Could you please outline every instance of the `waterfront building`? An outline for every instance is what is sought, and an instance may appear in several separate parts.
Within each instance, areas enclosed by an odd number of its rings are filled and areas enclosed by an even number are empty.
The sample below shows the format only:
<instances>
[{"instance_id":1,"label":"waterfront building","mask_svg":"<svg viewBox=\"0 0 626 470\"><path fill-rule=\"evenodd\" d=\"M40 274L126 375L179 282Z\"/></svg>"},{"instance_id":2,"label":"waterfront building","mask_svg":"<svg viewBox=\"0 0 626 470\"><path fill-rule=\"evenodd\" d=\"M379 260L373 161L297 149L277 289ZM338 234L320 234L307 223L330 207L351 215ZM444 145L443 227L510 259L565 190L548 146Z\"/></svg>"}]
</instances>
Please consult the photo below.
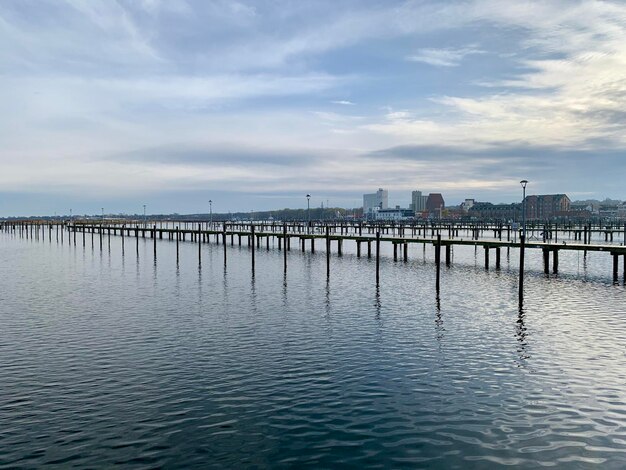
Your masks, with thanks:
<instances>
[{"instance_id":1,"label":"waterfront building","mask_svg":"<svg viewBox=\"0 0 626 470\"><path fill-rule=\"evenodd\" d=\"M526 197L526 220L546 220L569 213L571 201L567 195L563 194L555 194L551 195L534 195Z\"/></svg>"},{"instance_id":2,"label":"waterfront building","mask_svg":"<svg viewBox=\"0 0 626 470\"><path fill-rule=\"evenodd\" d=\"M414 217L414 211L411 209L404 209L397 206L395 208L389 209L380 209L372 213L374 220L390 220L395 221L402 220L406 220L410 219Z\"/></svg>"},{"instance_id":3,"label":"waterfront building","mask_svg":"<svg viewBox=\"0 0 626 470\"><path fill-rule=\"evenodd\" d=\"M383 209L388 209L388 191L381 188L379 188L377 192L363 195L363 208L364 212L367 212L374 208Z\"/></svg>"},{"instance_id":4,"label":"waterfront building","mask_svg":"<svg viewBox=\"0 0 626 470\"><path fill-rule=\"evenodd\" d=\"M488 202L474 202L472 206L468 211L469 216L476 218L503 221L517 221L521 220L522 210L520 203L504 204L495 204Z\"/></svg>"},{"instance_id":5,"label":"waterfront building","mask_svg":"<svg viewBox=\"0 0 626 470\"><path fill-rule=\"evenodd\" d=\"M473 207L476 202L474 199L465 199L463 203L461 203L460 208L466 213Z\"/></svg>"},{"instance_id":6,"label":"waterfront building","mask_svg":"<svg viewBox=\"0 0 626 470\"><path fill-rule=\"evenodd\" d=\"M441 193L430 193L427 198L426 203L426 210L430 215L434 215L440 218L442 212L445 207L445 202L443 198Z\"/></svg>"},{"instance_id":7,"label":"waterfront building","mask_svg":"<svg viewBox=\"0 0 626 470\"><path fill-rule=\"evenodd\" d=\"M422 191L417 190L412 192L412 201L409 208L413 210L416 215L422 213L426 210L426 206L427 196L422 196Z\"/></svg>"},{"instance_id":8,"label":"waterfront building","mask_svg":"<svg viewBox=\"0 0 626 470\"><path fill-rule=\"evenodd\" d=\"M379 210L386 209L388 208L388 191L381 188L379 188L377 192L363 195L363 213L364 217L369 218L373 218L373 213Z\"/></svg>"}]
</instances>

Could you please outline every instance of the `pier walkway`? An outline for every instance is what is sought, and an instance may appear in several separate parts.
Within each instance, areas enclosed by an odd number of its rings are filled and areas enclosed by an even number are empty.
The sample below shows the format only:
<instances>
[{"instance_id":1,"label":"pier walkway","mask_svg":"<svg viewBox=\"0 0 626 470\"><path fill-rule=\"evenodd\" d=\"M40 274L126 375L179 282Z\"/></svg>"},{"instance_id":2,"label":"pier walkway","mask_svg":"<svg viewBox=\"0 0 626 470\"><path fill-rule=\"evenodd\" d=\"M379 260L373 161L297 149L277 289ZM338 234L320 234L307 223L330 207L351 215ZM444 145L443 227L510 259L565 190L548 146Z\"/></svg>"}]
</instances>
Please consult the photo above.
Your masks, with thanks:
<instances>
[{"instance_id":1,"label":"pier walkway","mask_svg":"<svg viewBox=\"0 0 626 470\"><path fill-rule=\"evenodd\" d=\"M326 246L328 275L330 275L330 257L334 245L338 256L342 256L344 242L355 242L357 256L377 257L377 278L381 243L392 244L394 260L408 261L409 245L422 244L425 250L427 245L434 246L437 269L442 262L442 251L445 257L443 261L449 267L452 262L451 250L456 246L471 246L483 248L485 269L490 269L492 252L496 271L501 267L501 250L506 247L507 253L512 249L520 250L520 258L526 248L542 250L544 273L559 273L559 252L564 251L605 252L613 258L612 280L618 283L619 269L619 256L623 261L623 274L626 273L626 247L623 242L626 229L619 226L607 227L552 225L528 225L526 240L522 241L514 226L499 224L471 224L467 223L445 224L377 224L355 223L351 224L323 223L210 222L198 223L184 221L134 222L112 221L96 224L91 221L75 221L62 223L2 222L0 226L5 231L17 231L23 236L51 238L55 231L57 239L67 230L75 245L77 236L85 246L87 234L91 235L91 244L96 236L101 246L103 237L117 236L136 238L138 243L140 238L150 238L154 240L154 252L156 257L157 246L156 241L165 239L175 241L177 245L181 242L209 243L212 238L216 244L241 246L243 241L250 247L270 249L270 243L285 251L285 271L287 267L286 252L291 250L292 240L297 240L298 250L315 252L317 242ZM201 263L201 252L199 248L198 255Z\"/></svg>"}]
</instances>

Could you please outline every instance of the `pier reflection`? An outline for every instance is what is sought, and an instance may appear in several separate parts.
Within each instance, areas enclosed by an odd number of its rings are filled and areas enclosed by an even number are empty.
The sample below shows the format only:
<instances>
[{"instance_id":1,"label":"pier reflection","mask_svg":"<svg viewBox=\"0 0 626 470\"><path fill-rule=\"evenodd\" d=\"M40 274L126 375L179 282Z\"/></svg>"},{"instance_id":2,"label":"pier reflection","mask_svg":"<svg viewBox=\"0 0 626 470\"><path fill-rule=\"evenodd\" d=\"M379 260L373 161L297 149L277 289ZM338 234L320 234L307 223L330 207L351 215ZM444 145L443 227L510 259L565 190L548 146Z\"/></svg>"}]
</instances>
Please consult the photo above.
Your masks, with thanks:
<instances>
[{"instance_id":1,"label":"pier reflection","mask_svg":"<svg viewBox=\"0 0 626 470\"><path fill-rule=\"evenodd\" d=\"M440 346L444 336L445 330L442 313L441 306L441 299L438 292L435 299L435 321L436 339Z\"/></svg>"},{"instance_id":2,"label":"pier reflection","mask_svg":"<svg viewBox=\"0 0 626 470\"><path fill-rule=\"evenodd\" d=\"M330 318L331 312L330 291L330 280L327 278L325 286L325 303L324 301L325 309L325 316L327 319Z\"/></svg>"},{"instance_id":3,"label":"pier reflection","mask_svg":"<svg viewBox=\"0 0 626 470\"><path fill-rule=\"evenodd\" d=\"M526 313L524 306L521 303L518 307L518 314L515 327L515 332L516 338L518 342L518 346L517 351L520 359L519 366L524 368L526 365L526 360L530 358L530 356L527 350L528 346L528 342L527 338L528 334L527 328L525 323Z\"/></svg>"},{"instance_id":4,"label":"pier reflection","mask_svg":"<svg viewBox=\"0 0 626 470\"><path fill-rule=\"evenodd\" d=\"M376 286L375 291L375 299L374 303L375 311L375 318L380 321L382 303L381 302L380 290L379 286Z\"/></svg>"}]
</instances>

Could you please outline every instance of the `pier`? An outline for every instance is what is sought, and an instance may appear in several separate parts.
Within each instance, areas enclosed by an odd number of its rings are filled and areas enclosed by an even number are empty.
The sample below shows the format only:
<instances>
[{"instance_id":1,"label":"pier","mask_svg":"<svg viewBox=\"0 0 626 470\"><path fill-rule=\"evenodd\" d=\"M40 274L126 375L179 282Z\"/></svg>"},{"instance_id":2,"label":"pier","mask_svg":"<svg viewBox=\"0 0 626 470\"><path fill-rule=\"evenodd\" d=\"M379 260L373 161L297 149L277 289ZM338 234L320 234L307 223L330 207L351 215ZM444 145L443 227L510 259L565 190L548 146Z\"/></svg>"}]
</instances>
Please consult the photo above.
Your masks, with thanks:
<instances>
[{"instance_id":1,"label":"pier","mask_svg":"<svg viewBox=\"0 0 626 470\"><path fill-rule=\"evenodd\" d=\"M59 222L37 221L4 221L0 226L3 231L16 233L25 238L55 240L63 243L65 235L69 243L103 247L104 239L110 248L111 236L121 236L123 250L126 238L133 239L138 253L140 239L151 238L155 259L157 255L157 240L167 240L176 242L177 261L181 242L198 243L198 264L202 263L201 244L211 242L224 245L224 264L227 263L227 245L240 246L244 243L251 248L251 263L254 270L255 262L254 250L273 247L283 251L284 272L287 272L287 252L291 250L293 241L298 250L316 252L316 242L323 243L326 249L327 276L331 275L331 255L333 251L341 258L344 243L354 243L357 257L376 258L376 285L380 279L380 244L391 244L394 261L408 262L409 245L433 246L435 253L435 263L438 274L443 262L448 268L453 262L452 253L455 246L472 246L483 251L485 269L501 270L502 250L520 250L520 285L523 286L523 254L525 249L542 250L544 274L559 273L559 253L563 251L594 252L603 252L612 257L612 280L619 283L620 257L622 262L622 279L626 284L626 226L612 225L594 226L590 224L527 224L527 240L522 240L512 225L476 223L439 223L435 222L403 224L385 223L287 222L228 222L152 221L148 223L133 221L104 221L100 223L76 220Z\"/></svg>"}]
</instances>

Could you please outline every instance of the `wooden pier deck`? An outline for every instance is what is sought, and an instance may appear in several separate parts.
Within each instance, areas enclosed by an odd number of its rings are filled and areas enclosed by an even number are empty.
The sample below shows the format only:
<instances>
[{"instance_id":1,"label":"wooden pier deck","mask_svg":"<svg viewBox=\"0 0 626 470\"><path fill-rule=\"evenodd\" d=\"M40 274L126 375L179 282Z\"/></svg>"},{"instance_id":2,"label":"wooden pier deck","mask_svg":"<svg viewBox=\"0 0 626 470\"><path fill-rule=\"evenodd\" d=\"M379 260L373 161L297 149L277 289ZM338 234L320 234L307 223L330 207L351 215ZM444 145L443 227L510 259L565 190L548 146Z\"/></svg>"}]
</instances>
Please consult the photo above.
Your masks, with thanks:
<instances>
[{"instance_id":1,"label":"wooden pier deck","mask_svg":"<svg viewBox=\"0 0 626 470\"><path fill-rule=\"evenodd\" d=\"M491 252L495 255L495 270L501 269L501 249L515 249L520 251L520 285L523 279L523 255L525 249L542 250L544 270L546 274L559 272L559 252L564 251L605 252L613 258L612 282L618 283L619 257L623 257L623 278L626 285L626 245L613 242L614 236L626 238L626 226L601 227L564 225L530 225L526 230L532 237L522 241L511 224L398 224L274 223L229 222L201 223L182 221L162 221L147 223L126 223L119 221L96 224L91 221L74 221L58 223L25 221L15 222L0 222L0 230L18 233L25 237L52 239L53 233L63 241L64 231L70 242L76 245L78 237L85 247L87 234L91 235L92 247L97 236L101 249L104 237L119 236L123 238L135 238L138 251L140 238L153 238L154 256L157 256L157 240L176 241L177 259L179 243L188 241L198 243L198 263L202 262L201 245L212 241L224 245L224 264L227 259L226 245L241 245L244 239L249 247L270 249L270 240L275 241L279 249L284 251L284 268L287 272L287 251L291 250L292 240L297 240L299 249L315 251L317 241L325 245L327 262L327 275L330 276L330 257L335 244L337 256L342 256L344 242L355 242L357 256L376 257L376 280L378 285L380 276L379 271L380 247L382 243L392 244L394 260L408 261L408 246L417 244L434 246L438 285L443 250L446 267L452 264L451 250L456 246L483 247L486 270L490 268ZM605 240L592 242L593 234L604 236ZM252 250L252 267L255 263L254 249ZM541 240L532 234L541 234Z\"/></svg>"},{"instance_id":2,"label":"wooden pier deck","mask_svg":"<svg viewBox=\"0 0 626 470\"><path fill-rule=\"evenodd\" d=\"M157 253L157 240L167 240L176 241L178 257L178 243L188 241L198 243L198 260L201 264L201 244L211 242L224 244L224 262L227 256L226 249L227 244L241 246L243 239L249 247L270 249L270 240L275 241L279 249L285 252L284 263L286 272L287 262L286 252L291 250L292 240L297 240L299 249L304 252L308 247L314 253L317 241L325 245L327 256L327 273L330 277L330 257L335 244L337 256L342 256L344 242L355 242L357 256L377 257L376 279L378 283L379 273L380 244L385 243L393 245L393 260L408 260L408 247L415 244L432 245L435 250L435 261L438 271L442 261L441 250L445 255L444 262L449 267L452 262L451 250L455 246L466 246L483 247L485 268L490 269L490 254L494 253L496 271L500 269L502 248L519 250L521 260L525 249L542 249L545 274L559 272L559 255L560 251L605 252L613 257L613 281L618 283L619 257L623 258L623 273L626 273L626 246L622 243L613 243L614 234L626 236L626 229L621 227L586 227L560 226L527 227L527 233L535 233L541 228L542 239L532 238L522 241L511 225L467 224L446 224L400 225L392 224L276 223L225 222L213 223L195 223L184 221L173 221L129 224L117 222L95 224L84 220L60 224L23 222L17 223L3 222L0 226L3 231L17 231L23 236L51 238L54 231L62 241L64 232L76 244L77 235L84 246L86 242L86 235L90 233L92 246L96 236L102 248L102 237L117 236L135 238L138 250L139 238L153 238L155 258ZM605 235L604 243L591 241L593 233ZM523 262L521 262L519 275L523 277ZM254 267L254 253L253 249L252 262Z\"/></svg>"}]
</instances>

